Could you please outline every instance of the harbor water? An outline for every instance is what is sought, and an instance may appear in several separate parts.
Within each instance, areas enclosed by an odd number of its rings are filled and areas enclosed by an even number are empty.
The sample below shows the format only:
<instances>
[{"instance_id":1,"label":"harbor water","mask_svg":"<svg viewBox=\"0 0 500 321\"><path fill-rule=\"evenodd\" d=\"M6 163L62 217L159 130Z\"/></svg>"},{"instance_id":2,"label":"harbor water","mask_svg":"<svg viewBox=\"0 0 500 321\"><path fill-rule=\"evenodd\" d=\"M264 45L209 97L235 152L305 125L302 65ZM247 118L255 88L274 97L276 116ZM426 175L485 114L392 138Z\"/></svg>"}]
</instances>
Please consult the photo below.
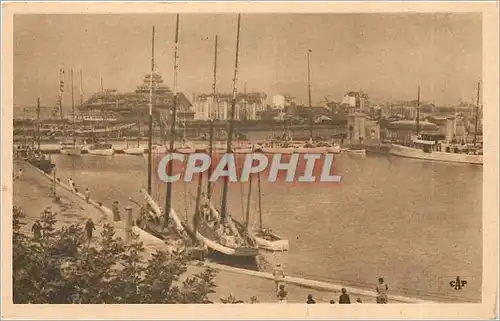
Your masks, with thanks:
<instances>
[{"instance_id":1,"label":"harbor water","mask_svg":"<svg viewBox=\"0 0 500 321\"><path fill-rule=\"evenodd\" d=\"M263 256L270 262L281 261L288 275L374 289L378 277L384 277L394 293L449 302L481 302L482 268L482 166L429 162L382 155L370 155L364 158L339 155L335 160L335 172L342 177L341 183L330 187L308 183L294 184L283 182L270 183L262 180L262 198L263 224L290 241L290 251L276 254L267 253ZM147 163L145 157L126 155L103 156L85 155L78 157L52 154L51 159L56 165L56 176L65 181L71 177L80 191L89 188L92 198L108 206L117 199L122 207L130 205L129 197L142 202L139 190L147 184ZM197 182L174 183L172 204L182 218L193 216ZM243 219L249 183L230 183L228 209L236 219ZM164 184L154 180L152 196L164 207ZM251 217L253 224L257 224L257 190L252 188ZM467 287L459 291L449 285L457 276L468 281ZM219 200L221 183L217 183L214 189L215 199Z\"/></svg>"}]
</instances>

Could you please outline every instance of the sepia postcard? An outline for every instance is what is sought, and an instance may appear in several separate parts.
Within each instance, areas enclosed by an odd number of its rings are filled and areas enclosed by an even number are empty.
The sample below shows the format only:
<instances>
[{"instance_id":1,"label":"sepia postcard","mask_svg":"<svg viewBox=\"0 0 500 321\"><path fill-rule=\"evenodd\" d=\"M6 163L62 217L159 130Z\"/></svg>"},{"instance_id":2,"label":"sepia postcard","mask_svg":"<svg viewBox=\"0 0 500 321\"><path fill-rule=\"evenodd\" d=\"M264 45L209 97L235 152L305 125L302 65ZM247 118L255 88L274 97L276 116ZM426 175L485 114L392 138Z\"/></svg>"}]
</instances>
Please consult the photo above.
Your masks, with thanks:
<instances>
[{"instance_id":1,"label":"sepia postcard","mask_svg":"<svg viewBox=\"0 0 500 321\"><path fill-rule=\"evenodd\" d=\"M498 6L497 2L239 2L50 2L2 3L2 319L223 319L498 318Z\"/></svg>"}]
</instances>

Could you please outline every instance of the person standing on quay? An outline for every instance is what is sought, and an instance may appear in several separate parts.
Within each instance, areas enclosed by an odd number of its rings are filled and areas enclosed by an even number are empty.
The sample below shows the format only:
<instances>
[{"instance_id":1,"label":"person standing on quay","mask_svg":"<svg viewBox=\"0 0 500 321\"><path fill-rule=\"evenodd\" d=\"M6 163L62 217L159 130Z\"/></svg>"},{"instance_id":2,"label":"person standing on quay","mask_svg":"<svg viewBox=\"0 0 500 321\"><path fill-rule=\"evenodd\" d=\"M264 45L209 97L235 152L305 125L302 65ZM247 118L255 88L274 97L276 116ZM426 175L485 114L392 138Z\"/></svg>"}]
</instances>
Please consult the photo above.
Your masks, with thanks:
<instances>
[{"instance_id":1,"label":"person standing on quay","mask_svg":"<svg viewBox=\"0 0 500 321\"><path fill-rule=\"evenodd\" d=\"M278 292L280 283L283 282L284 278L285 278L284 269L282 268L280 263L278 263L274 269L273 272L273 274L275 282L275 292Z\"/></svg>"},{"instance_id":2,"label":"person standing on quay","mask_svg":"<svg viewBox=\"0 0 500 321\"><path fill-rule=\"evenodd\" d=\"M316 304L316 302L313 298L313 295L311 294L309 294L307 298L306 304Z\"/></svg>"},{"instance_id":3,"label":"person standing on quay","mask_svg":"<svg viewBox=\"0 0 500 321\"><path fill-rule=\"evenodd\" d=\"M378 304L387 304L388 302L388 298L386 293L388 290L388 285L384 283L384 279L382 278L380 278L378 279L379 283L376 287L377 295L377 299L376 299Z\"/></svg>"},{"instance_id":4,"label":"person standing on quay","mask_svg":"<svg viewBox=\"0 0 500 321\"><path fill-rule=\"evenodd\" d=\"M285 289L285 285L281 284L279 287L279 291L277 292L277 296L279 300L279 303L287 303L288 292Z\"/></svg>"},{"instance_id":5,"label":"person standing on quay","mask_svg":"<svg viewBox=\"0 0 500 321\"><path fill-rule=\"evenodd\" d=\"M22 180L23 176L23 170L20 168L18 171L18 180Z\"/></svg>"},{"instance_id":6,"label":"person standing on quay","mask_svg":"<svg viewBox=\"0 0 500 321\"><path fill-rule=\"evenodd\" d=\"M113 216L113 220L116 221L120 221L121 217L120 219L119 206L119 202L114 200L112 208Z\"/></svg>"},{"instance_id":7,"label":"person standing on quay","mask_svg":"<svg viewBox=\"0 0 500 321\"><path fill-rule=\"evenodd\" d=\"M89 188L86 188L85 193L85 198L87 203L90 203L90 193L88 189Z\"/></svg>"},{"instance_id":8,"label":"person standing on quay","mask_svg":"<svg viewBox=\"0 0 500 321\"><path fill-rule=\"evenodd\" d=\"M34 235L34 239L36 240L40 240L42 236L41 230L42 232L42 227L39 220L35 220L37 221L33 224L32 229L31 229Z\"/></svg>"},{"instance_id":9,"label":"person standing on quay","mask_svg":"<svg viewBox=\"0 0 500 321\"><path fill-rule=\"evenodd\" d=\"M69 178L68 183L69 187L71 191L71 192L75 192L75 185L72 179L73 178Z\"/></svg>"},{"instance_id":10,"label":"person standing on quay","mask_svg":"<svg viewBox=\"0 0 500 321\"><path fill-rule=\"evenodd\" d=\"M88 218L90 219L86 222L85 229L87 236L88 242L90 245L91 238L92 240L93 230L95 230L95 226L91 218Z\"/></svg>"},{"instance_id":11,"label":"person standing on quay","mask_svg":"<svg viewBox=\"0 0 500 321\"><path fill-rule=\"evenodd\" d=\"M347 295L347 290L344 288L341 289L342 294L339 297L339 304L351 304L350 297L348 293Z\"/></svg>"}]
</instances>

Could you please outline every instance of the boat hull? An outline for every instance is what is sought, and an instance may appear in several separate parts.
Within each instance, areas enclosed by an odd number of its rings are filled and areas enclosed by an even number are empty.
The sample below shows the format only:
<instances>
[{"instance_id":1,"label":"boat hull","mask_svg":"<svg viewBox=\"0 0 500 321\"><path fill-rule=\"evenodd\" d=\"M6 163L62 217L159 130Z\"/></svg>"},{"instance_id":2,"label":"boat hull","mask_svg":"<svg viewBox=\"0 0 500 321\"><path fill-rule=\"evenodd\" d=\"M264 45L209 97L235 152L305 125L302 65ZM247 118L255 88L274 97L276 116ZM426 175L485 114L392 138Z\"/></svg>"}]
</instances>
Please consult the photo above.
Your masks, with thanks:
<instances>
[{"instance_id":1,"label":"boat hull","mask_svg":"<svg viewBox=\"0 0 500 321\"><path fill-rule=\"evenodd\" d=\"M107 156L111 156L114 155L114 150L112 149L98 149L92 150L94 149L89 149L87 153L93 155Z\"/></svg>"},{"instance_id":2,"label":"boat hull","mask_svg":"<svg viewBox=\"0 0 500 321\"><path fill-rule=\"evenodd\" d=\"M43 159L36 159L32 158L27 160L28 162L41 170L47 174L51 174L52 171L55 166L55 164L53 164L49 161L51 160Z\"/></svg>"},{"instance_id":3,"label":"boat hull","mask_svg":"<svg viewBox=\"0 0 500 321\"><path fill-rule=\"evenodd\" d=\"M196 152L196 149L194 148L178 148L177 147L176 152L183 154L191 154Z\"/></svg>"},{"instance_id":4,"label":"boat hull","mask_svg":"<svg viewBox=\"0 0 500 321\"><path fill-rule=\"evenodd\" d=\"M275 154L291 154L294 152L294 148L292 147L282 147L284 148L278 147L263 147L262 150L262 152L266 153Z\"/></svg>"},{"instance_id":5,"label":"boat hull","mask_svg":"<svg viewBox=\"0 0 500 321\"><path fill-rule=\"evenodd\" d=\"M293 153L304 154L310 153L313 154L319 154L326 153L327 149L326 147L296 147L298 148L294 148Z\"/></svg>"},{"instance_id":6,"label":"boat hull","mask_svg":"<svg viewBox=\"0 0 500 321\"><path fill-rule=\"evenodd\" d=\"M345 149L344 152L349 155L358 156L366 156L366 150L364 149Z\"/></svg>"},{"instance_id":7,"label":"boat hull","mask_svg":"<svg viewBox=\"0 0 500 321\"><path fill-rule=\"evenodd\" d=\"M331 146L333 147L328 147L326 150L328 153L339 154L341 153L341 149L340 146Z\"/></svg>"},{"instance_id":8,"label":"boat hull","mask_svg":"<svg viewBox=\"0 0 500 321\"><path fill-rule=\"evenodd\" d=\"M252 234L259 248L269 251L277 252L284 251L289 251L289 241L284 239L276 234L268 231L265 234L261 231L257 229L252 230Z\"/></svg>"},{"instance_id":9,"label":"boat hull","mask_svg":"<svg viewBox=\"0 0 500 321\"><path fill-rule=\"evenodd\" d=\"M82 147L72 147L68 148L61 148L60 153L64 155L76 156L80 156L82 153Z\"/></svg>"},{"instance_id":10,"label":"boat hull","mask_svg":"<svg viewBox=\"0 0 500 321\"><path fill-rule=\"evenodd\" d=\"M236 154L249 154L254 152L255 151L251 148L238 148L233 150L233 152Z\"/></svg>"},{"instance_id":11,"label":"boat hull","mask_svg":"<svg viewBox=\"0 0 500 321\"><path fill-rule=\"evenodd\" d=\"M129 148L123 149L123 152L126 154L133 155L137 155L139 156L144 154L145 149L140 147L136 147L134 148Z\"/></svg>"},{"instance_id":12,"label":"boat hull","mask_svg":"<svg viewBox=\"0 0 500 321\"><path fill-rule=\"evenodd\" d=\"M227 246L216 240L215 234L209 226L202 220L200 225L201 225L196 233L196 239L206 245L209 249L225 255L239 257L256 257L258 254L258 247L233 247Z\"/></svg>"},{"instance_id":13,"label":"boat hull","mask_svg":"<svg viewBox=\"0 0 500 321\"><path fill-rule=\"evenodd\" d=\"M427 153L422 150L401 145L393 144L390 149L390 154L396 156L433 161L468 164L483 165L483 155L476 155L460 154L434 151Z\"/></svg>"}]
</instances>

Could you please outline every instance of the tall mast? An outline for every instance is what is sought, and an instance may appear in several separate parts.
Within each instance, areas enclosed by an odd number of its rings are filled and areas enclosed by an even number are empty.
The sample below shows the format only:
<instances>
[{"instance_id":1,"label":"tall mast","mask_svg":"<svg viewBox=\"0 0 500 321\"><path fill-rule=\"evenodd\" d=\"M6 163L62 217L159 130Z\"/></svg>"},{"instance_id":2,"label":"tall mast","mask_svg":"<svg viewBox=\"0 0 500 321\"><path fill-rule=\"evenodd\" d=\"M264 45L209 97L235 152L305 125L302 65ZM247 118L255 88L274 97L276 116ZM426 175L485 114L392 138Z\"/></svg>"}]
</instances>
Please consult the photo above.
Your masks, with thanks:
<instances>
[{"instance_id":1,"label":"tall mast","mask_svg":"<svg viewBox=\"0 0 500 321\"><path fill-rule=\"evenodd\" d=\"M200 206L202 190L203 173L199 173L197 190L195 213L193 219L193 243L196 244L197 242L196 235L198 228L200 216Z\"/></svg>"},{"instance_id":2,"label":"tall mast","mask_svg":"<svg viewBox=\"0 0 500 321\"><path fill-rule=\"evenodd\" d=\"M83 84L82 69L80 69L80 86L79 90L80 98L80 107L83 106Z\"/></svg>"},{"instance_id":3,"label":"tall mast","mask_svg":"<svg viewBox=\"0 0 500 321\"><path fill-rule=\"evenodd\" d=\"M103 77L100 77L100 91L103 92L104 91L103 82Z\"/></svg>"},{"instance_id":4,"label":"tall mast","mask_svg":"<svg viewBox=\"0 0 500 321\"><path fill-rule=\"evenodd\" d=\"M212 159L213 149L213 142L215 111L218 105L217 102L217 86L216 88L217 80L217 65L218 43L218 36L217 33L215 37L214 54L214 60L213 79L213 83L212 87L213 91L213 96L212 107L209 111L210 122L209 127L209 155ZM207 197L210 201L212 192L210 179L207 179ZM212 168L213 167L209 166L208 171L208 177L210 178L212 173Z\"/></svg>"},{"instance_id":5,"label":"tall mast","mask_svg":"<svg viewBox=\"0 0 500 321\"><path fill-rule=\"evenodd\" d=\"M226 153L229 154L232 152L232 139L234 127L234 117L235 109L237 94L237 83L239 51L240 27L241 15L238 13L237 28L236 53L235 58L235 62L233 82L233 92L232 103L230 112L229 117L229 123L227 144ZM221 220L223 227L225 226L224 222L226 214L226 208L228 185L228 178L226 175L224 178L223 187L220 216L221 214Z\"/></svg>"},{"instance_id":6,"label":"tall mast","mask_svg":"<svg viewBox=\"0 0 500 321\"><path fill-rule=\"evenodd\" d=\"M309 113L309 125L310 139L314 138L313 137L312 124L312 107L311 90L310 71L310 54L312 51L310 48L307 53L307 57L308 77L308 93Z\"/></svg>"},{"instance_id":7,"label":"tall mast","mask_svg":"<svg viewBox=\"0 0 500 321\"><path fill-rule=\"evenodd\" d=\"M257 173L258 183L258 201L259 219L259 227L261 232L263 230L262 221L262 208L261 197L262 199L261 192L261 183L260 172Z\"/></svg>"},{"instance_id":8,"label":"tall mast","mask_svg":"<svg viewBox=\"0 0 500 321\"><path fill-rule=\"evenodd\" d=\"M176 17L175 41L174 54L174 75L173 94L174 92L171 124L171 129L169 145L169 152L174 152L175 132L176 120L177 106L178 92L177 94L178 58L178 51L179 29L179 14L177 14ZM168 225L169 215L171 208L172 182L167 182L166 192L165 207L165 214L164 212L165 220L165 225ZM171 163L167 168L168 176L172 176L173 167Z\"/></svg>"},{"instance_id":9,"label":"tall mast","mask_svg":"<svg viewBox=\"0 0 500 321\"><path fill-rule=\"evenodd\" d=\"M420 86L418 86L417 103L417 110L416 125L416 129L417 139L420 132L419 113L420 107Z\"/></svg>"},{"instance_id":10,"label":"tall mast","mask_svg":"<svg viewBox=\"0 0 500 321\"><path fill-rule=\"evenodd\" d=\"M480 82L478 82L477 93L477 100L475 108L475 119L474 132L473 141L473 145L476 145L477 134L478 120L479 109L480 99Z\"/></svg>"},{"instance_id":11,"label":"tall mast","mask_svg":"<svg viewBox=\"0 0 500 321\"><path fill-rule=\"evenodd\" d=\"M247 205L245 219L245 230L248 230L250 214L250 203L251 199L252 183L252 174L250 174L249 181L249 189L247 199Z\"/></svg>"},{"instance_id":12,"label":"tall mast","mask_svg":"<svg viewBox=\"0 0 500 321\"><path fill-rule=\"evenodd\" d=\"M244 104L243 109L246 116L247 114L247 84L245 81L244 86ZM241 115L241 111L240 113L240 121L242 117Z\"/></svg>"},{"instance_id":13,"label":"tall mast","mask_svg":"<svg viewBox=\"0 0 500 321\"><path fill-rule=\"evenodd\" d=\"M63 120L63 101L64 83L64 68L60 67L59 70L59 98L59 102L60 119Z\"/></svg>"},{"instance_id":14,"label":"tall mast","mask_svg":"<svg viewBox=\"0 0 500 321\"><path fill-rule=\"evenodd\" d=\"M72 109L72 128L73 146L77 145L76 144L75 127L75 118L74 99L74 89L73 72L73 68L71 68L71 75L70 73L71 79L71 91Z\"/></svg>"},{"instance_id":15,"label":"tall mast","mask_svg":"<svg viewBox=\"0 0 500 321\"><path fill-rule=\"evenodd\" d=\"M37 135L37 148L39 152L40 150L40 97L38 97L37 100L37 121L36 125Z\"/></svg>"},{"instance_id":16,"label":"tall mast","mask_svg":"<svg viewBox=\"0 0 500 321\"><path fill-rule=\"evenodd\" d=\"M149 115L148 120L149 124L148 137L148 173L147 190L149 195L151 195L152 189L152 151L153 129L153 115L152 111L153 107L152 103L153 95L153 76L155 65L154 58L154 54L155 28L153 25L152 32L152 40L151 63L150 85L149 102ZM140 134L140 124L141 120L140 117L141 113L139 113L138 126L139 131L138 134L138 146L139 148Z\"/></svg>"}]
</instances>

